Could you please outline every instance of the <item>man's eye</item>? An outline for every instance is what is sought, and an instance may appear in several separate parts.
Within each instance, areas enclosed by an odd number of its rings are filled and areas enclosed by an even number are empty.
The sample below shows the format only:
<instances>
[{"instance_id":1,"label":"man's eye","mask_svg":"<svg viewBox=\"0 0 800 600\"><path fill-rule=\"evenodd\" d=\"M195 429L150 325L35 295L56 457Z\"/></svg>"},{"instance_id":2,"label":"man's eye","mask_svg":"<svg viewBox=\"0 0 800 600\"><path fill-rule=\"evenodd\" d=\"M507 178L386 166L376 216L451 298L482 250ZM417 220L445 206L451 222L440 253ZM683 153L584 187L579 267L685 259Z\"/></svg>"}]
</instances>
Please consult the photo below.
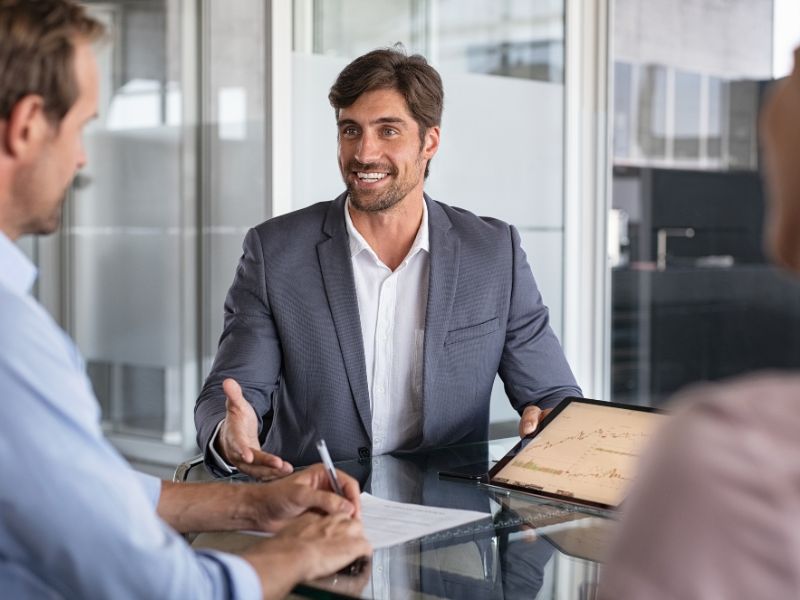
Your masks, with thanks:
<instances>
[{"instance_id":1,"label":"man's eye","mask_svg":"<svg viewBox=\"0 0 800 600\"><path fill-rule=\"evenodd\" d=\"M343 135L347 137L351 137L356 136L358 132L357 128L353 127L345 127L342 131L342 135Z\"/></svg>"},{"instance_id":2,"label":"man's eye","mask_svg":"<svg viewBox=\"0 0 800 600\"><path fill-rule=\"evenodd\" d=\"M383 135L387 137L393 137L393 136L397 135L398 131L392 128L385 128L383 132Z\"/></svg>"}]
</instances>

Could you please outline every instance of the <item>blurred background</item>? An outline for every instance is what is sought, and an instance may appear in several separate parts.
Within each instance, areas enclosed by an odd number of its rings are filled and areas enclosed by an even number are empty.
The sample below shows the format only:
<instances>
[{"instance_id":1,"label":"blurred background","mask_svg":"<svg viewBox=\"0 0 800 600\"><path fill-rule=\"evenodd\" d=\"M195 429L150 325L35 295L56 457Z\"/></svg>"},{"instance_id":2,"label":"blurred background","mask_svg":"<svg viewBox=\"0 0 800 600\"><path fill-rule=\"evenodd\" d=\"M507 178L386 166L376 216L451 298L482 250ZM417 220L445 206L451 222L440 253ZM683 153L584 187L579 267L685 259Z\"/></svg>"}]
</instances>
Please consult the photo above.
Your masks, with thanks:
<instances>
[{"instance_id":1,"label":"blurred background","mask_svg":"<svg viewBox=\"0 0 800 600\"><path fill-rule=\"evenodd\" d=\"M20 242L42 271L35 293L79 345L103 411L105 429L116 446L133 461L173 465L195 453L193 403L213 358L222 326L223 304L247 229L269 217L337 196L343 189L336 163L336 126L326 93L338 72L358 54L397 42L426 56L443 76L446 98L441 149L433 162L427 191L433 198L516 224L558 335L587 397L657 406L682 385L756 369L793 367L800 362L800 286L767 264L761 242L765 195L760 177L757 115L770 81L789 72L792 45L800 41L800 3L792 0L299 0L108 0L86 3L113 30L112 40L100 49L101 113L86 135L90 165L76 178L59 235ZM514 434L517 418L497 384L492 399L492 435Z\"/></svg>"}]
</instances>

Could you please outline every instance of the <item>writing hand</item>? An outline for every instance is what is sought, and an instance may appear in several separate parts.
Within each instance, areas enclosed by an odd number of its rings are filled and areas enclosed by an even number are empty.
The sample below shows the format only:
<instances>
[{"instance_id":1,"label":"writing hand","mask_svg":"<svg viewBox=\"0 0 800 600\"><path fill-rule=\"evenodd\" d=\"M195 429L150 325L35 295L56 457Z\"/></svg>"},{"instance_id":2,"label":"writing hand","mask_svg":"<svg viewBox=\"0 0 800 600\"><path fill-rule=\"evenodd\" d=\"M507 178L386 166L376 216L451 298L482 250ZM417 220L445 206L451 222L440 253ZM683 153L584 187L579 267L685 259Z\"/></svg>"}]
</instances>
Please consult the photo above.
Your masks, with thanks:
<instances>
[{"instance_id":1,"label":"writing hand","mask_svg":"<svg viewBox=\"0 0 800 600\"><path fill-rule=\"evenodd\" d=\"M330 514L342 514L359 519L361 511L359 484L355 479L338 470L337 474L344 497L336 495L331 488L329 479L322 464L316 464L292 475L269 483L250 486L246 486L252 493L248 504L256 508L255 528L267 531L276 531L285 526L288 520L310 510Z\"/></svg>"},{"instance_id":2,"label":"writing hand","mask_svg":"<svg viewBox=\"0 0 800 600\"><path fill-rule=\"evenodd\" d=\"M276 536L253 545L241 555L253 566L261 579L264 598L284 598L296 583L313 579L336 572L360 557L371 555L372 548L364 536L361 522L344 514L322 516L312 513L306 513L292 521Z\"/></svg>"}]
</instances>

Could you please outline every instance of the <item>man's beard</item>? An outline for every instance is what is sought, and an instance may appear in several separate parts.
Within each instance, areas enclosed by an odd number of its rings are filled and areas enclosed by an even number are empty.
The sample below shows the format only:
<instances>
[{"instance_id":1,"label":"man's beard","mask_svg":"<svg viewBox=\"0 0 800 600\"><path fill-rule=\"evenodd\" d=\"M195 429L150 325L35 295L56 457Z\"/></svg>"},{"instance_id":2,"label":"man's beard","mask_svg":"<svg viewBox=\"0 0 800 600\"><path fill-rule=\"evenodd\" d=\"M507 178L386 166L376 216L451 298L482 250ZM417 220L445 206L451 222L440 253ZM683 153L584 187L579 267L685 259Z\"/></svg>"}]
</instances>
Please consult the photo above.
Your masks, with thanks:
<instances>
[{"instance_id":1,"label":"man's beard","mask_svg":"<svg viewBox=\"0 0 800 600\"><path fill-rule=\"evenodd\" d=\"M56 201L50 194L49 187L46 183L48 161L40 161L31 168L21 172L15 181L12 190L12 197L16 198L16 203L19 207L19 218L18 226L21 234L46 235L56 232L61 227L64 206L72 186L72 179L64 187L58 195Z\"/></svg>"},{"instance_id":2,"label":"man's beard","mask_svg":"<svg viewBox=\"0 0 800 600\"><path fill-rule=\"evenodd\" d=\"M392 183L383 192L377 192L360 190L349 178L344 178L348 190L350 203L357 211L375 213L389 210L401 201L417 185L418 181L401 180L397 179L398 170L390 165L382 165L378 163L370 163L366 164L353 160L348 163L346 173L352 173L358 171L377 171L388 172L387 176L393 177ZM422 161L421 157L417 160L417 166Z\"/></svg>"}]
</instances>

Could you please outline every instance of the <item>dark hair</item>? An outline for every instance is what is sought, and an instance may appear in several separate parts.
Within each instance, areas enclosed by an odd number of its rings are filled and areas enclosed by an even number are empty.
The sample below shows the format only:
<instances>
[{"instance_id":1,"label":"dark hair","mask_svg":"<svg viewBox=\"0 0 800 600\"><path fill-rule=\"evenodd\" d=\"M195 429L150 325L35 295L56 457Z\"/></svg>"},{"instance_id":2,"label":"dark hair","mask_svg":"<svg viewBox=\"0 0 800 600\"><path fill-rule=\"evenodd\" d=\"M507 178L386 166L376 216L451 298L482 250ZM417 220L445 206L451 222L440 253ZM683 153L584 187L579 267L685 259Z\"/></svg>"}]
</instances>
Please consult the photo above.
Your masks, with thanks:
<instances>
[{"instance_id":1,"label":"dark hair","mask_svg":"<svg viewBox=\"0 0 800 600\"><path fill-rule=\"evenodd\" d=\"M398 44L393 47L377 49L355 59L342 70L330 90L328 97L338 119L340 110L354 104L363 93L380 89L394 89L403 96L410 112L419 126L420 144L424 143L425 134L429 128L440 125L443 107L444 95L441 78L436 70L430 66L424 57L417 54L408 56L402 45ZM426 178L429 173L429 160L425 173Z\"/></svg>"},{"instance_id":2,"label":"dark hair","mask_svg":"<svg viewBox=\"0 0 800 600\"><path fill-rule=\"evenodd\" d=\"M92 43L105 35L105 26L87 14L85 8L71 0L0 0L0 120L8 119L15 105L25 96L35 94L43 98L45 115L55 123L60 123L77 99L79 92L74 65L75 42L81 39Z\"/></svg>"}]
</instances>

